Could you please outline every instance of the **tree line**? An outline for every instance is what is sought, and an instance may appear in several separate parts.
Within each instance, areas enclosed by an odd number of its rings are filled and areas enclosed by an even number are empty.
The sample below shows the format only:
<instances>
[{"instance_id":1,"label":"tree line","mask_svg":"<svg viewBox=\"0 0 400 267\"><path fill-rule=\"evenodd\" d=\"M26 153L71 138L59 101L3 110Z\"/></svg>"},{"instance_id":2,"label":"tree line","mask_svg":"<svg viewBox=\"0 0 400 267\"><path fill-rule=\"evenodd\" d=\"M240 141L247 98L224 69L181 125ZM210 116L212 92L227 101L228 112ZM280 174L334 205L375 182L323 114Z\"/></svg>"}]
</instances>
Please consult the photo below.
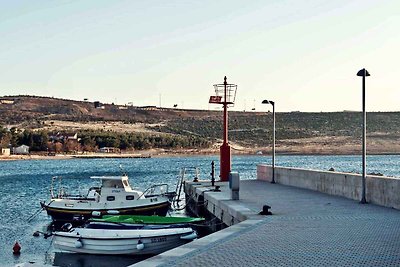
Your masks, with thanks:
<instances>
[{"instance_id":1,"label":"tree line","mask_svg":"<svg viewBox=\"0 0 400 267\"><path fill-rule=\"evenodd\" d=\"M94 152L103 147L111 147L123 150L141 150L155 148L173 149L180 148L205 148L210 146L211 142L204 138L195 136L186 136L167 134L133 133L120 133L111 131L95 130L84 130L78 131L78 140L65 137L61 138L57 138L57 133L42 130L38 131L26 130L20 130L16 128L8 129L0 126L0 147L4 147L25 145L29 146L31 151L44 151L60 153L63 152L72 152L83 151Z\"/></svg>"}]
</instances>

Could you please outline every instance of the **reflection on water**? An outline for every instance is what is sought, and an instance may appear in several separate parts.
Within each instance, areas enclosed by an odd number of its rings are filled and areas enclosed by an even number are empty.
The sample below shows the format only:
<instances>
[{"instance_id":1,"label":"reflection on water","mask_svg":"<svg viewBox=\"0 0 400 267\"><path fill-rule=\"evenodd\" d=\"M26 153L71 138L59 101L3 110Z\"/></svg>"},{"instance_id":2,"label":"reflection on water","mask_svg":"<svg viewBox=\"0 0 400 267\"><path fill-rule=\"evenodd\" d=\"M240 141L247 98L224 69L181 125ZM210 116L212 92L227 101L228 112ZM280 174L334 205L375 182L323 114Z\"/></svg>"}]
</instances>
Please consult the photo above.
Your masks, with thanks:
<instances>
[{"instance_id":1,"label":"reflection on water","mask_svg":"<svg viewBox=\"0 0 400 267\"><path fill-rule=\"evenodd\" d=\"M127 256L93 255L74 253L70 253L54 252L53 266L64 267L111 267L109 266L118 267L124 267L138 262L147 258L143 257L139 258L137 257Z\"/></svg>"}]
</instances>

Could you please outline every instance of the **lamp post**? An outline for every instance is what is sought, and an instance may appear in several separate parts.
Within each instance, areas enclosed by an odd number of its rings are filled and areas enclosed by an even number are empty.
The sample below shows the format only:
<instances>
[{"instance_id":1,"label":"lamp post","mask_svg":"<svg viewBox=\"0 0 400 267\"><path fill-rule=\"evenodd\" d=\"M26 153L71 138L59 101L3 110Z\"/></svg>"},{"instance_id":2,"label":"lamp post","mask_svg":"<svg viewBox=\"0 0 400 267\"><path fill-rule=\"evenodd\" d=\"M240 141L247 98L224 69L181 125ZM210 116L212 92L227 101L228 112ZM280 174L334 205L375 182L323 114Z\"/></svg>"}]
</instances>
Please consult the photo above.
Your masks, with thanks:
<instances>
[{"instance_id":1,"label":"lamp post","mask_svg":"<svg viewBox=\"0 0 400 267\"><path fill-rule=\"evenodd\" d=\"M275 184L275 102L273 101L268 100L264 100L263 99L262 104L271 104L273 109L273 138L272 155L272 179L271 183Z\"/></svg>"},{"instance_id":2,"label":"lamp post","mask_svg":"<svg viewBox=\"0 0 400 267\"><path fill-rule=\"evenodd\" d=\"M365 98L365 77L370 75L366 69L365 68L358 71L357 76L361 76L362 78L362 99L363 119L363 126L362 147L362 197L360 202L361 204L365 204L367 203L366 198L366 150L366 119Z\"/></svg>"}]
</instances>

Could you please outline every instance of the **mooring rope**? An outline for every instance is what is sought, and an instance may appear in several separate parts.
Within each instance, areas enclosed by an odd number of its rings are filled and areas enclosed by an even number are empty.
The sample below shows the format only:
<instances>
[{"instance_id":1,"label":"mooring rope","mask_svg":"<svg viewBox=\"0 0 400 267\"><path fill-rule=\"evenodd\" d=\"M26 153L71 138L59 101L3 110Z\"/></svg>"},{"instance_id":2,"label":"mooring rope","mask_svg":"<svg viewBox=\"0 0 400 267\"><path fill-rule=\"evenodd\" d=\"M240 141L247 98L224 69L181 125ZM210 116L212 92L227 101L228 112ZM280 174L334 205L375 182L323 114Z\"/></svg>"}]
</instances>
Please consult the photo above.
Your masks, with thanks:
<instances>
[{"instance_id":1,"label":"mooring rope","mask_svg":"<svg viewBox=\"0 0 400 267\"><path fill-rule=\"evenodd\" d=\"M27 221L29 223L35 218L42 212L44 208L42 206L41 208L28 218Z\"/></svg>"},{"instance_id":2,"label":"mooring rope","mask_svg":"<svg viewBox=\"0 0 400 267\"><path fill-rule=\"evenodd\" d=\"M42 207L28 218L27 221L29 223L41 213L41 211L45 210L44 209L44 206L42 206ZM55 201L53 200L52 200L46 205L48 206L53 202Z\"/></svg>"}]
</instances>

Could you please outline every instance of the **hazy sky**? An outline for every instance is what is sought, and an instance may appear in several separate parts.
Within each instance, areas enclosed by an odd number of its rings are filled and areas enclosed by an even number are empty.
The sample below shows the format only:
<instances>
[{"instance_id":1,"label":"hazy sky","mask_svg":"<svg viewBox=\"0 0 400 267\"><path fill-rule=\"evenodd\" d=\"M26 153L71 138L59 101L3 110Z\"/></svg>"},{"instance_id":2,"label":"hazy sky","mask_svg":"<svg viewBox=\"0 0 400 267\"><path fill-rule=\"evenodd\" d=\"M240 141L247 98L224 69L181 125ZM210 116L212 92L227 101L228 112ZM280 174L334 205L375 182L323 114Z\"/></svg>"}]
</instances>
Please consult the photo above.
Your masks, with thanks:
<instances>
[{"instance_id":1,"label":"hazy sky","mask_svg":"<svg viewBox=\"0 0 400 267\"><path fill-rule=\"evenodd\" d=\"M400 110L400 1L336 0L218 1L212 0L192 1L186 0L150 1L61 1L0 1L0 95L24 94L50 96L81 100L85 99L124 104L132 101L136 105L159 105L160 97L162 106L171 107L175 104L185 108L213 109L218 106L208 104L208 97L214 93L212 84L222 82L225 75L231 83L239 84L235 109L241 110L245 109L267 110L268 106L260 105L262 99L275 99L278 111L333 111L361 109L361 78L356 76L358 70L365 67L372 74L367 80L367 109L371 111Z\"/></svg>"}]
</instances>

